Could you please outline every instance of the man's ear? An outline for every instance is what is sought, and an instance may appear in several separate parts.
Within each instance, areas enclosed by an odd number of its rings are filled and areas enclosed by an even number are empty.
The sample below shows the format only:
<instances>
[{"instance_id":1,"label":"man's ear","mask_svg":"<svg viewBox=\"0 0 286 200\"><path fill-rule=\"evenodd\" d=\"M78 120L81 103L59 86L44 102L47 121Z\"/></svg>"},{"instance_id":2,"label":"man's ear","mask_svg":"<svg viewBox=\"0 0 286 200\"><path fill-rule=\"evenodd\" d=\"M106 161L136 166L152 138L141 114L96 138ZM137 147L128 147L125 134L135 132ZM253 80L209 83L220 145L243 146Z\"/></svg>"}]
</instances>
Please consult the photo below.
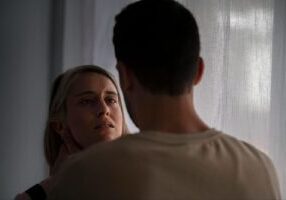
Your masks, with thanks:
<instances>
[{"instance_id":1,"label":"man's ear","mask_svg":"<svg viewBox=\"0 0 286 200\"><path fill-rule=\"evenodd\" d=\"M133 75L131 71L125 64L120 61L118 61L116 67L118 71L119 75L120 85L122 89L122 91L130 91L132 89L133 85L133 81L132 76L133 78L132 74Z\"/></svg>"},{"instance_id":2,"label":"man's ear","mask_svg":"<svg viewBox=\"0 0 286 200\"><path fill-rule=\"evenodd\" d=\"M199 56L198 63L198 68L195 76L193 80L193 85L197 85L201 80L203 76L204 72L204 68L205 68L203 59L200 57Z\"/></svg>"},{"instance_id":3,"label":"man's ear","mask_svg":"<svg viewBox=\"0 0 286 200\"><path fill-rule=\"evenodd\" d=\"M50 122L50 125L52 129L62 137L63 137L64 133L65 135L66 128L65 124L60 120L52 120L54 121Z\"/></svg>"}]
</instances>

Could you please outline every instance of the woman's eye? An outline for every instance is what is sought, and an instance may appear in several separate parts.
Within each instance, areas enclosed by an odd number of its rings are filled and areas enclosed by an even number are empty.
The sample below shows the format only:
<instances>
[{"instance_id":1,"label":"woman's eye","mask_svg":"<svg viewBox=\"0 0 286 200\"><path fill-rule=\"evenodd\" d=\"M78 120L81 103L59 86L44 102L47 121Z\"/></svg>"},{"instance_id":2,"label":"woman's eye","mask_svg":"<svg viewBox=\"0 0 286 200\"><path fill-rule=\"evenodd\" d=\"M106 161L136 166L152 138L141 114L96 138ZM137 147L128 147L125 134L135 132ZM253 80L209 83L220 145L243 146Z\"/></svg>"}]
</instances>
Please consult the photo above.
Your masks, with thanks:
<instances>
[{"instance_id":1,"label":"woman's eye","mask_svg":"<svg viewBox=\"0 0 286 200\"><path fill-rule=\"evenodd\" d=\"M82 99L84 100L80 100L79 104L80 102L80 105L91 105L96 102L94 101L96 100L90 99Z\"/></svg>"},{"instance_id":2,"label":"woman's eye","mask_svg":"<svg viewBox=\"0 0 286 200\"><path fill-rule=\"evenodd\" d=\"M107 98L106 101L108 104L113 104L117 103L117 100L113 98Z\"/></svg>"}]
</instances>

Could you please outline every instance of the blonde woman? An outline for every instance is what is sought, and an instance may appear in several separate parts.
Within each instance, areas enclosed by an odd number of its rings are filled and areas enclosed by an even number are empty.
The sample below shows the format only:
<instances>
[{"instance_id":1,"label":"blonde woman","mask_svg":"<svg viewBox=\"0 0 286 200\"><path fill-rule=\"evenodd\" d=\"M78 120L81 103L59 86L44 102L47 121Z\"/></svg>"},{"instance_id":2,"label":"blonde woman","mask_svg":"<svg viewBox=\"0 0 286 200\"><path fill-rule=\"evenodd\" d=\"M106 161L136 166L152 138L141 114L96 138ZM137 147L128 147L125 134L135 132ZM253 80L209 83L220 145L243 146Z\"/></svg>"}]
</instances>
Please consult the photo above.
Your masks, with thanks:
<instances>
[{"instance_id":1,"label":"blonde woman","mask_svg":"<svg viewBox=\"0 0 286 200\"><path fill-rule=\"evenodd\" d=\"M70 155L88 147L93 144L100 142L114 140L128 132L123 113L122 104L117 85L112 75L98 66L90 65L86 65L73 68L58 76L54 82L51 94L50 101L49 110L44 139L45 156L50 170L50 177L32 187L21 194L17 195L16 200L33 199L45 199L51 185L53 176L57 171L62 162Z\"/></svg>"}]
</instances>

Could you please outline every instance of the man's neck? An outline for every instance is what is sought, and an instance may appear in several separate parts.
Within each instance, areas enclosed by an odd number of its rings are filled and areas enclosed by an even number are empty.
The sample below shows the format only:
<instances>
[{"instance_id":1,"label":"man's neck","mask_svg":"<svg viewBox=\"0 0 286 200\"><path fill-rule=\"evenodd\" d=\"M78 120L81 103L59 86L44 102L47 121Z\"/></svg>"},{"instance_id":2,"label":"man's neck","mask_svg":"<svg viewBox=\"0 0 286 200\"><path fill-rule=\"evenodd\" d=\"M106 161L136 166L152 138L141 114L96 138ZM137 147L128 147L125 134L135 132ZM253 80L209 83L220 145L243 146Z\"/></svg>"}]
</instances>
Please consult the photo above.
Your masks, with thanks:
<instances>
[{"instance_id":1,"label":"man's neck","mask_svg":"<svg viewBox=\"0 0 286 200\"><path fill-rule=\"evenodd\" d=\"M147 98L141 99L139 110L140 116L138 116L139 126L141 131L156 131L172 133L177 134L190 134L197 133L205 131L210 128L199 118L196 112L194 106L192 93L187 94L175 97L171 97L166 95L160 95L152 96L152 95Z\"/></svg>"}]
</instances>

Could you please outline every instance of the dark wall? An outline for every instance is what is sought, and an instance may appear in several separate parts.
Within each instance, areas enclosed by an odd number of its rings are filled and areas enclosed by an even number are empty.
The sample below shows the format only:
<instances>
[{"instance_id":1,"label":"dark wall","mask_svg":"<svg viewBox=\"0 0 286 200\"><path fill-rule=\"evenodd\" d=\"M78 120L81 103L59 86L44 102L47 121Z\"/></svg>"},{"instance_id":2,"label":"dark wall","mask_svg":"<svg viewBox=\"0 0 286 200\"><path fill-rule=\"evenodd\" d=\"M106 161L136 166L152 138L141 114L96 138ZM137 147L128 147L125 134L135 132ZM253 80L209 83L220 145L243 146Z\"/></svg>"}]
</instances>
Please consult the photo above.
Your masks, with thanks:
<instances>
[{"instance_id":1,"label":"dark wall","mask_svg":"<svg viewBox=\"0 0 286 200\"><path fill-rule=\"evenodd\" d=\"M1 94L0 103L0 156L1 160L0 169L0 200L12 199L16 193L20 192L39 181L46 176L46 166L43 155L43 130L45 125L48 94L50 61L51 15L51 0L1 0L0 5L0 90Z\"/></svg>"}]
</instances>

